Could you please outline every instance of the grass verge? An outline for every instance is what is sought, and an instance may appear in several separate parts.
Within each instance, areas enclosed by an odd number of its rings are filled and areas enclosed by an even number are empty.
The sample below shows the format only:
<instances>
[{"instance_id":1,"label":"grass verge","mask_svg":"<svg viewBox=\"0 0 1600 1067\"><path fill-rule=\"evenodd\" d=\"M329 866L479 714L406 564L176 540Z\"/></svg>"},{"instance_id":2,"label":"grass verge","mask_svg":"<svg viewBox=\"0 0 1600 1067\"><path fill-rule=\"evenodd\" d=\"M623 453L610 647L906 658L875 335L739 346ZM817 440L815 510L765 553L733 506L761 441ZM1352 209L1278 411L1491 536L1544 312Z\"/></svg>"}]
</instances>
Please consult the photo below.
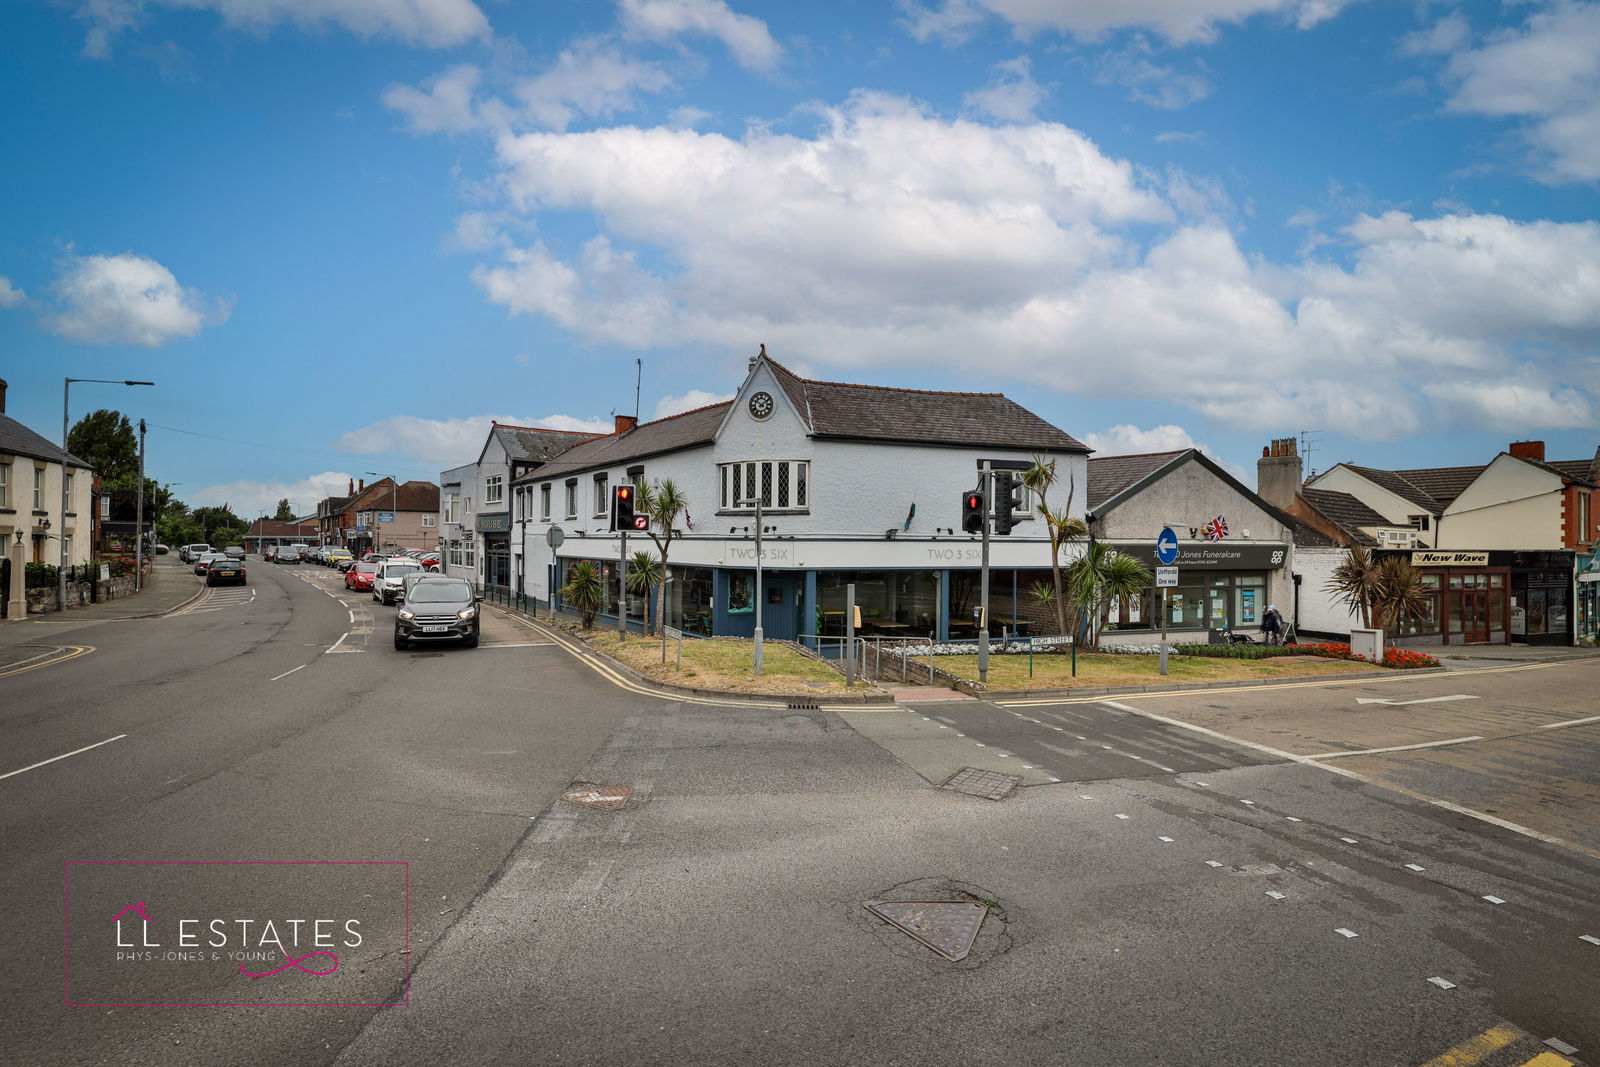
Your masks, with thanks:
<instances>
[{"instance_id":1,"label":"grass verge","mask_svg":"<svg viewBox=\"0 0 1600 1067\"><path fill-rule=\"evenodd\" d=\"M842 673L780 642L766 641L763 647L763 675L753 676L753 642L746 640L715 638L683 641L681 670L677 668L676 643L667 643L666 664L662 664L662 641L632 634L623 642L615 632L591 631L587 636L577 631L595 650L621 662L648 678L666 683L695 688L778 695L838 695L876 691L873 685L863 684L847 687Z\"/></svg>"},{"instance_id":2,"label":"grass verge","mask_svg":"<svg viewBox=\"0 0 1600 1067\"><path fill-rule=\"evenodd\" d=\"M1253 660L1168 655L1168 674L1164 677L1159 674L1159 656L1153 655L1078 654L1076 678L1071 673L1071 655L1034 655L1031 678L1027 655L990 655L987 685L991 690L1018 689L1057 689L1157 685L1185 682L1206 682L1305 677L1366 672L1383 672L1385 668L1369 663L1308 657L1283 657ZM936 666L960 678L977 679L977 655L936 657Z\"/></svg>"}]
</instances>

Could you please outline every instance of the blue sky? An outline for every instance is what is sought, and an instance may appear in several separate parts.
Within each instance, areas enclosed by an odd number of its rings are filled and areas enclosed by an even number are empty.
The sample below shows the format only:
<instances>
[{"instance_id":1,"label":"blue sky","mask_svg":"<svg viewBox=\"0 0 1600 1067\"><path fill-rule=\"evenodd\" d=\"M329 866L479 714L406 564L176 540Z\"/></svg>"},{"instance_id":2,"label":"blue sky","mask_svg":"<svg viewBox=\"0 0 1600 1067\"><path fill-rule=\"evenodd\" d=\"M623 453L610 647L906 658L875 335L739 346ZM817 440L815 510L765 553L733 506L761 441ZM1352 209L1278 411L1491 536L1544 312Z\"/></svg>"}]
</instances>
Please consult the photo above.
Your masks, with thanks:
<instances>
[{"instance_id":1,"label":"blue sky","mask_svg":"<svg viewBox=\"0 0 1600 1067\"><path fill-rule=\"evenodd\" d=\"M1007 394L1107 454L1200 445L1250 483L1266 441L1313 430L1315 468L1343 460L1393 467L1484 463L1513 440L1544 439L1551 459L1584 458L1600 444L1600 3L1410 4L1332 0L948 0L794 5L714 0L15 0L0 7L0 78L7 163L0 175L0 374L11 383L6 413L55 438L64 377L156 380L157 389L74 385L72 418L104 405L149 420L149 470L187 500L252 513L286 495L302 509L369 471L420 479L475 458L489 420L598 430L632 409L638 359L645 419L729 396L758 345L801 374L830 380Z\"/></svg>"}]
</instances>

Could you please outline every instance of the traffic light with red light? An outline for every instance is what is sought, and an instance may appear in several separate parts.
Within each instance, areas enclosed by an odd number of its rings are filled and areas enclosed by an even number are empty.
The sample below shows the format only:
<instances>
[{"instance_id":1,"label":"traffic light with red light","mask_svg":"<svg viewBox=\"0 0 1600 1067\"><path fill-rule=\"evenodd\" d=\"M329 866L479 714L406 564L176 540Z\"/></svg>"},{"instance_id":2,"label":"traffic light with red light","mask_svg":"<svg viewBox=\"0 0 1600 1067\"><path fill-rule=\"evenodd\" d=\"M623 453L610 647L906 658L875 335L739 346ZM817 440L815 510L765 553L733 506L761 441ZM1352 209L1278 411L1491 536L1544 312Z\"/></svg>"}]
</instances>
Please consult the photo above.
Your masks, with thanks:
<instances>
[{"instance_id":1,"label":"traffic light with red light","mask_svg":"<svg viewBox=\"0 0 1600 1067\"><path fill-rule=\"evenodd\" d=\"M634 500L634 485L619 485L612 490L611 527L613 531L628 531L636 529L636 519L640 517L635 515Z\"/></svg>"},{"instance_id":2,"label":"traffic light with red light","mask_svg":"<svg viewBox=\"0 0 1600 1067\"><path fill-rule=\"evenodd\" d=\"M965 492L963 499L962 528L967 533L978 534L984 531L986 520L985 495L979 488Z\"/></svg>"}]
</instances>

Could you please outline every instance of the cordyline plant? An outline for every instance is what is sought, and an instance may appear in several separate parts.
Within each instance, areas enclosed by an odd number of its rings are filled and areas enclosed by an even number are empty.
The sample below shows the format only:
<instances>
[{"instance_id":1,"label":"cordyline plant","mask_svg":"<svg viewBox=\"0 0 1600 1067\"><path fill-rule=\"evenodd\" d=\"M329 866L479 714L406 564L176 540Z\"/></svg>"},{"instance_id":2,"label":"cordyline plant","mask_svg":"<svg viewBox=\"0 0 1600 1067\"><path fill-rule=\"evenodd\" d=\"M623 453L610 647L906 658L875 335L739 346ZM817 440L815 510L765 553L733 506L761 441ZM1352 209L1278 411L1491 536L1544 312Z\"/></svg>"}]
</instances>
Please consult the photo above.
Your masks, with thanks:
<instances>
[{"instance_id":1,"label":"cordyline plant","mask_svg":"<svg viewBox=\"0 0 1600 1067\"><path fill-rule=\"evenodd\" d=\"M629 591L640 594L646 594L661 584L663 568L659 560L646 551L634 552L629 558L627 582ZM647 611L645 620L647 629L647 635L653 635L655 631L654 623Z\"/></svg>"},{"instance_id":2,"label":"cordyline plant","mask_svg":"<svg viewBox=\"0 0 1600 1067\"><path fill-rule=\"evenodd\" d=\"M582 629L587 630L592 628L595 615L603 599L604 591L600 570L595 561L583 560L574 564L568 574L568 582L558 590L559 594L580 611Z\"/></svg>"},{"instance_id":3,"label":"cordyline plant","mask_svg":"<svg viewBox=\"0 0 1600 1067\"><path fill-rule=\"evenodd\" d=\"M1050 540L1053 589L1048 598L1033 594L1041 606L1054 607L1059 634L1074 632L1069 626L1069 608L1074 617L1071 621L1075 624L1078 605L1066 594L1064 574L1060 559L1061 549L1068 542L1087 540L1090 532L1083 520L1070 516L1069 511L1075 492L1074 480L1069 478L1067 489L1067 506L1058 512L1050 510L1046 493L1057 484L1057 464L1055 459L1036 453L1031 458L1031 464L1022 474L1023 486L1038 495L1039 501L1036 510L1045 523Z\"/></svg>"},{"instance_id":4,"label":"cordyline plant","mask_svg":"<svg viewBox=\"0 0 1600 1067\"><path fill-rule=\"evenodd\" d=\"M1103 542L1092 542L1084 554L1067 567L1065 575L1070 598L1083 616L1086 625L1089 650L1097 652L1109 607L1116 599L1138 596L1149 586L1152 576L1150 570L1134 557L1120 553Z\"/></svg>"},{"instance_id":5,"label":"cordyline plant","mask_svg":"<svg viewBox=\"0 0 1600 1067\"><path fill-rule=\"evenodd\" d=\"M1421 575L1404 556L1392 556L1379 561L1362 545L1350 547L1348 558L1337 567L1324 587L1339 603L1360 615L1362 627L1370 628L1375 625L1391 633L1400 629L1403 620L1424 618L1429 602L1429 596L1421 581Z\"/></svg>"},{"instance_id":6,"label":"cordyline plant","mask_svg":"<svg viewBox=\"0 0 1600 1067\"><path fill-rule=\"evenodd\" d=\"M636 485L636 512L647 514L651 524L648 534L655 543L659 557L659 571L655 579L657 591L655 621L648 631L653 634L664 625L665 605L665 582L669 576L668 561L670 546L676 534L674 525L687 510L688 498L671 479L662 479L651 485Z\"/></svg>"}]
</instances>

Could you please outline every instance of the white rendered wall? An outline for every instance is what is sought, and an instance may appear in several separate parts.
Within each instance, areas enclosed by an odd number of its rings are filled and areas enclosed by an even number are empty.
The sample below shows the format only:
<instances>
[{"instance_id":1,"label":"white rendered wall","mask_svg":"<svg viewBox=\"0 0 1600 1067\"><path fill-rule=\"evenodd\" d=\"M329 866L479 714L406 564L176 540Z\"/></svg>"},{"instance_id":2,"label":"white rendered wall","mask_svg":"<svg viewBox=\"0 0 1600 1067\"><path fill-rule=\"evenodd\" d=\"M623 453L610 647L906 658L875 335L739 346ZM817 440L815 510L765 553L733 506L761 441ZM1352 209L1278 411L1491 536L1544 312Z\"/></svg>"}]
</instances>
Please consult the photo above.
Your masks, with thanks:
<instances>
[{"instance_id":1,"label":"white rendered wall","mask_svg":"<svg viewBox=\"0 0 1600 1067\"><path fill-rule=\"evenodd\" d=\"M1440 523L1437 548L1446 549L1559 549L1563 547L1561 478L1504 454L1500 456L1446 509Z\"/></svg>"},{"instance_id":2,"label":"white rendered wall","mask_svg":"<svg viewBox=\"0 0 1600 1067\"><path fill-rule=\"evenodd\" d=\"M1299 547L1295 553L1295 568L1302 578L1300 591L1299 618L1294 620L1298 629L1348 636L1352 627L1361 625L1360 618L1335 601L1325 588L1336 568L1349 557L1345 548ZM1291 592L1288 605L1279 602L1287 618L1293 611L1293 597Z\"/></svg>"}]
</instances>

